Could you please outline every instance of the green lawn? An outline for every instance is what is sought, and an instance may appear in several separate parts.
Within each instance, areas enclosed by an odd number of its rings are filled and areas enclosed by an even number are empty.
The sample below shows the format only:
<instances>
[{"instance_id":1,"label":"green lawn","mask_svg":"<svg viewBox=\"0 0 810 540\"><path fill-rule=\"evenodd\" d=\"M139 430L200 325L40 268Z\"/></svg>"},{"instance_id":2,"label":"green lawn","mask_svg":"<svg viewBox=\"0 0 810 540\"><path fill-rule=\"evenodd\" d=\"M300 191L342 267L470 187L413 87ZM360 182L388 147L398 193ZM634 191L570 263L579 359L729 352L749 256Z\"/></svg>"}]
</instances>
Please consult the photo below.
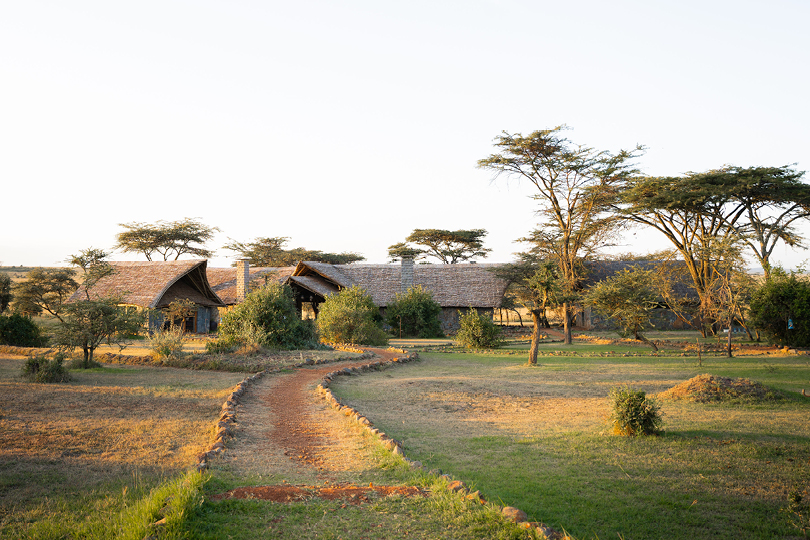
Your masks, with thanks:
<instances>
[{"instance_id":1,"label":"green lawn","mask_svg":"<svg viewBox=\"0 0 810 540\"><path fill-rule=\"evenodd\" d=\"M548 344L536 367L526 367L523 355L421 353L423 361L393 370L342 379L331 388L395 439L404 440L406 455L472 483L489 499L524 509L531 519L547 522L580 538L674 539L715 538L771 539L798 535L783 512L789 490L810 485L810 400L798 394L802 388L810 389L810 356L704 356L702 368L695 357L667 356L639 356L646 349L579 344L567 349L560 344ZM630 439L610 435L605 419L609 411L607 395L611 387L626 383L654 394L701 373L750 378L786 393L780 402L710 405L668 400L663 403L665 436ZM612 349L617 356L602 357Z\"/></svg>"}]
</instances>

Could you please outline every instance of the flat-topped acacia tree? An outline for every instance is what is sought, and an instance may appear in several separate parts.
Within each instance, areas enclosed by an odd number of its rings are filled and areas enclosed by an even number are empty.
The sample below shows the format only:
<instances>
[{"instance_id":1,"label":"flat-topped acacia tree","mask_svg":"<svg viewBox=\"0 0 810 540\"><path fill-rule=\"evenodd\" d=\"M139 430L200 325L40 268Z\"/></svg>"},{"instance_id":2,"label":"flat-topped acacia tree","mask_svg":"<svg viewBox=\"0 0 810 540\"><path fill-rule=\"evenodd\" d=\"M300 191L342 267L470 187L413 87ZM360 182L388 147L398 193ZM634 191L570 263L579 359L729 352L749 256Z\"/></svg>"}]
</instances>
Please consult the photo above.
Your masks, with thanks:
<instances>
[{"instance_id":1,"label":"flat-topped acacia tree","mask_svg":"<svg viewBox=\"0 0 810 540\"><path fill-rule=\"evenodd\" d=\"M612 209L618 190L629 177L638 173L632 162L644 149L639 146L630 151L622 150L614 154L575 144L562 136L565 125L550 129L536 131L526 136L504 132L494 140L498 152L478 161L478 167L494 172L496 178L503 176L527 182L535 188L532 197L538 204L539 225L532 235L535 240L533 250L543 258L551 260L557 265L562 286L564 333L564 343L571 344L572 340L570 320L573 314L571 299L578 295L585 273L583 261L594 254L598 248L605 246L623 221Z\"/></svg>"}]
</instances>

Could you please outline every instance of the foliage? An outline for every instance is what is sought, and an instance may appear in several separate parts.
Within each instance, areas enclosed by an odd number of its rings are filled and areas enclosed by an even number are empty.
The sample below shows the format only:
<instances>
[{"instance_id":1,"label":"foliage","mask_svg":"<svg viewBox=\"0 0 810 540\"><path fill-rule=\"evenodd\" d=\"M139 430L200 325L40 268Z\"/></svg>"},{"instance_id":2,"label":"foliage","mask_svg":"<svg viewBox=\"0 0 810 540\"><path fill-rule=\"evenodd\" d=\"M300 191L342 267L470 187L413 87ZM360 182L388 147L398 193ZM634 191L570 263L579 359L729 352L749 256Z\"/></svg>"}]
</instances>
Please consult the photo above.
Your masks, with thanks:
<instances>
[{"instance_id":1,"label":"foliage","mask_svg":"<svg viewBox=\"0 0 810 540\"><path fill-rule=\"evenodd\" d=\"M610 390L609 396L612 412L610 419L615 434L626 436L651 435L660 434L662 423L659 402L654 398L647 398L645 392L640 390L634 390L628 387L617 387Z\"/></svg>"},{"instance_id":2,"label":"foliage","mask_svg":"<svg viewBox=\"0 0 810 540\"><path fill-rule=\"evenodd\" d=\"M5 273L0 273L0 315L7 310L12 300L13 296L11 290L11 279L9 275Z\"/></svg>"},{"instance_id":3,"label":"foliage","mask_svg":"<svg viewBox=\"0 0 810 540\"><path fill-rule=\"evenodd\" d=\"M809 488L805 488L801 491L795 489L790 492L788 496L789 505L782 510L788 515L789 524L800 531L805 539L808 538L808 531L810 531L810 497Z\"/></svg>"},{"instance_id":4,"label":"foliage","mask_svg":"<svg viewBox=\"0 0 810 540\"><path fill-rule=\"evenodd\" d=\"M187 317L192 317L197 310L197 306L193 301L186 299L178 299L169 303L168 306L161 310L168 325L172 329L177 328L182 331L184 327L184 322Z\"/></svg>"},{"instance_id":5,"label":"foliage","mask_svg":"<svg viewBox=\"0 0 810 540\"><path fill-rule=\"evenodd\" d=\"M433 257L445 264L453 264L479 257L486 257L491 250L483 247L483 238L488 232L483 229L461 230L415 229L405 240L422 248L415 247L406 243L399 243L388 247L390 261L395 262L404 257L411 257L415 259L427 257Z\"/></svg>"},{"instance_id":6,"label":"foliage","mask_svg":"<svg viewBox=\"0 0 810 540\"><path fill-rule=\"evenodd\" d=\"M539 343L541 336L541 326L550 327L545 313L548 307L559 305L562 296L558 268L554 262L547 260L540 260L538 256L530 253L521 253L517 262L499 266L493 270L497 276L508 283L505 296L528 310L532 316L533 328L528 360L529 365L536 365Z\"/></svg>"},{"instance_id":7,"label":"foliage","mask_svg":"<svg viewBox=\"0 0 810 540\"><path fill-rule=\"evenodd\" d=\"M388 337L380 326L379 308L374 304L370 294L359 286L352 286L330 296L326 300L320 307L317 320L317 327L322 341L333 343L345 343L365 345L387 345Z\"/></svg>"},{"instance_id":8,"label":"foliage","mask_svg":"<svg viewBox=\"0 0 810 540\"><path fill-rule=\"evenodd\" d=\"M22 376L30 381L40 383L55 383L68 382L70 379L70 375L63 365L65 356L61 353L57 353L52 360L48 360L46 356L42 355L28 357L22 371Z\"/></svg>"},{"instance_id":9,"label":"foliage","mask_svg":"<svg viewBox=\"0 0 810 540\"><path fill-rule=\"evenodd\" d=\"M560 135L566 126L537 131L525 136L505 132L494 141L500 152L478 161L478 167L493 171L496 176L505 175L530 182L536 189L533 197L540 205L538 213L541 219L538 227L525 241L532 243L530 253L539 259L552 261L557 265L562 293L569 297L576 294L584 277L583 261L592 256L597 248L605 246L620 223L620 217L611 212L619 188L627 178L636 173L630 162L643 150L640 146L632 151L622 150L615 154L573 144ZM570 320L571 316L571 305L568 298L563 298L562 304L566 345L572 343Z\"/></svg>"},{"instance_id":10,"label":"foliage","mask_svg":"<svg viewBox=\"0 0 810 540\"><path fill-rule=\"evenodd\" d=\"M385 315L386 323L391 326L395 335L399 335L403 337L434 338L443 336L439 316L442 310L441 306L434 300L431 292L420 285L416 285L403 293L397 293L393 302L387 306Z\"/></svg>"},{"instance_id":11,"label":"foliage","mask_svg":"<svg viewBox=\"0 0 810 540\"><path fill-rule=\"evenodd\" d=\"M60 349L67 351L81 349L83 354L83 367L88 368L92 366L94 350L103 342L110 344L120 344L129 336L138 334L146 321L146 314L133 308L119 305L119 300L114 298L106 298L95 300L81 300L69 303L65 306L63 319L55 334L54 341Z\"/></svg>"},{"instance_id":12,"label":"foliage","mask_svg":"<svg viewBox=\"0 0 810 540\"><path fill-rule=\"evenodd\" d=\"M623 337L633 336L637 340L645 341L657 352L657 346L643 336L642 332L649 328L654 326L651 321L653 310L659 305L659 297L654 287L655 271L638 267L624 269L592 286L585 295L585 302L601 313L615 321L618 326L619 332Z\"/></svg>"},{"instance_id":13,"label":"foliage","mask_svg":"<svg viewBox=\"0 0 810 540\"><path fill-rule=\"evenodd\" d=\"M75 271L71 269L35 269L28 273L25 280L13 286L14 300L14 311L29 316L37 315L46 312L61 320L61 311L67 300L78 288L78 284L74 277Z\"/></svg>"},{"instance_id":14,"label":"foliage","mask_svg":"<svg viewBox=\"0 0 810 540\"><path fill-rule=\"evenodd\" d=\"M230 339L221 338L216 340L206 341L206 354L228 354L238 350L238 343Z\"/></svg>"},{"instance_id":15,"label":"foliage","mask_svg":"<svg viewBox=\"0 0 810 540\"><path fill-rule=\"evenodd\" d=\"M770 339L779 344L796 347L810 347L810 282L804 277L794 272L789 274L777 267L772 270L770 278L758 289L753 292L750 302L749 311L751 324L760 330Z\"/></svg>"},{"instance_id":16,"label":"foliage","mask_svg":"<svg viewBox=\"0 0 810 540\"><path fill-rule=\"evenodd\" d=\"M163 362L170 360L175 360L181 358L183 354L184 333L182 328L175 326L174 327L156 332L149 337L148 343L152 358L156 361Z\"/></svg>"},{"instance_id":17,"label":"foliage","mask_svg":"<svg viewBox=\"0 0 810 540\"><path fill-rule=\"evenodd\" d=\"M243 302L239 304L223 315L219 329L219 337L246 345L254 344L275 349L288 349L311 348L318 346L314 325L309 321L303 321L297 311L292 290L287 286L275 283L268 284L248 294Z\"/></svg>"},{"instance_id":18,"label":"foliage","mask_svg":"<svg viewBox=\"0 0 810 540\"><path fill-rule=\"evenodd\" d=\"M284 237L260 237L251 242L242 242L232 241L224 246L224 248L238 253L240 257L249 259L250 266L271 267L293 266L301 261L311 261L329 264L349 264L360 261L365 260L363 256L353 252L333 253L326 253L321 251L302 248L287 249L283 247L290 238Z\"/></svg>"},{"instance_id":19,"label":"foliage","mask_svg":"<svg viewBox=\"0 0 810 540\"><path fill-rule=\"evenodd\" d=\"M18 314L13 314L9 316L0 315L0 344L24 347L40 347L45 344L46 339L42 334L41 328L29 318Z\"/></svg>"},{"instance_id":20,"label":"foliage","mask_svg":"<svg viewBox=\"0 0 810 540\"><path fill-rule=\"evenodd\" d=\"M791 245L799 246L801 238L792 227L796 221L810 216L810 187L799 182L802 175L789 167L773 168L750 168L726 167L701 173L689 173L681 177L641 177L629 179L621 193L621 212L631 221L654 228L663 234L679 252L700 301L701 329L704 334L718 321L728 320L729 311L739 311L733 293L727 286L723 292L725 299L719 306L724 313L718 313L718 280L728 283L730 275L718 275L718 267L734 267L717 258L718 253L728 252L741 242L753 252L768 276L770 272L769 258L778 240Z\"/></svg>"},{"instance_id":21,"label":"foliage","mask_svg":"<svg viewBox=\"0 0 810 540\"><path fill-rule=\"evenodd\" d=\"M115 269L106 262L107 253L100 249L89 248L70 256L67 261L83 270L83 277L81 286L76 297L69 301L69 297L56 296L49 311L56 315L60 323L55 333L54 341L62 351L72 351L79 347L83 353L82 367L89 368L93 365L93 355L96 348L103 342L110 344L121 344L125 338L138 334L146 319L146 314L131 307L120 306L121 300L115 297L92 297L90 292L98 281L113 274Z\"/></svg>"},{"instance_id":22,"label":"foliage","mask_svg":"<svg viewBox=\"0 0 810 540\"><path fill-rule=\"evenodd\" d=\"M150 261L156 252L165 260L169 260L172 256L175 261L181 256L186 254L202 258L209 258L213 255L213 251L206 249L205 244L210 241L219 230L217 227L209 227L196 219L186 218L182 220L169 222L161 220L155 223L134 222L118 224L126 230L116 235L117 243L114 249L119 249L124 252L141 253Z\"/></svg>"},{"instance_id":23,"label":"foliage","mask_svg":"<svg viewBox=\"0 0 810 540\"><path fill-rule=\"evenodd\" d=\"M501 336L501 329L494 323L490 317L480 314L474 308L470 308L466 313L459 311L459 318L460 328L455 337L460 344L467 348L499 348L503 343Z\"/></svg>"}]
</instances>

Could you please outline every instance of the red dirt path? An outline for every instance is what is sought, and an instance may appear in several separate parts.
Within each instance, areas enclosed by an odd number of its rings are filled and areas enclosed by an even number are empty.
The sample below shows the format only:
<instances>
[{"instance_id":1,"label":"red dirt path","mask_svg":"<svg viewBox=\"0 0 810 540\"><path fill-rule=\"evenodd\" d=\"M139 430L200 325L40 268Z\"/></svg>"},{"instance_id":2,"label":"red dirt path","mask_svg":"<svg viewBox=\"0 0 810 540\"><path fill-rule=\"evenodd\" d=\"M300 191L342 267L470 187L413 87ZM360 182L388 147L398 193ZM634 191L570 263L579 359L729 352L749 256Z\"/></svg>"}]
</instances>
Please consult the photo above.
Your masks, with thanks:
<instances>
[{"instance_id":1,"label":"red dirt path","mask_svg":"<svg viewBox=\"0 0 810 540\"><path fill-rule=\"evenodd\" d=\"M272 413L275 421L273 426L252 426L252 429L269 428L267 438L270 443L283 449L285 455L302 466L317 469L322 473L328 474L328 465L318 450L326 445L329 439L312 417L310 410L312 402L316 399L313 388L325 375L335 370L361 366L371 361L367 360L348 363L318 365L310 368L298 368L293 374L285 376L283 383L278 385L261 397L262 402ZM249 498L283 502L302 501L312 497L330 499L344 499L353 504L367 503L372 492L382 496L397 494L409 496L426 495L419 488L408 486L372 486L364 487L351 484L343 484L323 487L283 484L270 486L241 487L211 498L215 500L234 498ZM380 349L367 349L383 360L389 360L401 354Z\"/></svg>"}]
</instances>

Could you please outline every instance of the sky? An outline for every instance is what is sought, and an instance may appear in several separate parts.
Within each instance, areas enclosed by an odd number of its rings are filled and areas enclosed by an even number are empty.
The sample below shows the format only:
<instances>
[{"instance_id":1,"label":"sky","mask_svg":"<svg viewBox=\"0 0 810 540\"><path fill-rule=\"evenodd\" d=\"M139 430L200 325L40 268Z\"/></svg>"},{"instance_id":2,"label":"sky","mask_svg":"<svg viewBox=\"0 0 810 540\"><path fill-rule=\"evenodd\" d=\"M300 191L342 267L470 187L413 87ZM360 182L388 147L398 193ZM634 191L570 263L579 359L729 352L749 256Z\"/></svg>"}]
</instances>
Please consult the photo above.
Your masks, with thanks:
<instances>
[{"instance_id":1,"label":"sky","mask_svg":"<svg viewBox=\"0 0 810 540\"><path fill-rule=\"evenodd\" d=\"M288 247L363 254L369 263L387 262L387 248L418 228L487 229L488 262L505 262L524 247L514 241L532 231L538 218L530 184L494 178L475 164L495 151L492 141L503 132L524 134L565 124L572 142L611 152L643 145L648 148L637 164L646 175L675 175L729 165L810 167L810 31L810 3L805 0L733 1L568 0L354 1L73 0L69 2L30 0L0 5L0 265L51 266L88 247L111 249L123 223L195 218L221 230L208 247L217 250L211 266L229 266L236 254L220 248L231 240L247 242L259 237L289 236ZM626 235L616 251L645 253L669 247L663 236L641 230ZM773 258L790 268L810 257L806 251L777 247ZM136 254L114 253L113 260L144 260Z\"/></svg>"}]
</instances>

